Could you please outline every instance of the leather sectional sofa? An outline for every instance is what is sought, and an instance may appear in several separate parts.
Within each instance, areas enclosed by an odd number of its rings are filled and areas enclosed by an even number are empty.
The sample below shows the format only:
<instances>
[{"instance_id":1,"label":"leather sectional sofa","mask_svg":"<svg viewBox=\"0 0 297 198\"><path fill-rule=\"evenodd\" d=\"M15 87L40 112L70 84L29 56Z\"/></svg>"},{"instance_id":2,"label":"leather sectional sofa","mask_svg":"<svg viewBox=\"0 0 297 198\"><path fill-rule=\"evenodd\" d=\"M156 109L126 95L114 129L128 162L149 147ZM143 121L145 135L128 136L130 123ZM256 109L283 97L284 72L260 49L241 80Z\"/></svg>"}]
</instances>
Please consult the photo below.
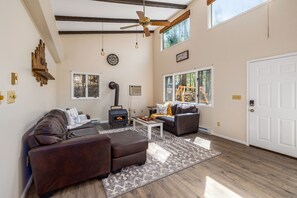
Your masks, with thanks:
<instances>
[{"instance_id":1,"label":"leather sectional sofa","mask_svg":"<svg viewBox=\"0 0 297 198\"><path fill-rule=\"evenodd\" d=\"M71 130L67 130L67 120L64 111L56 109L48 113L35 124L29 131L25 133L29 149L29 156L34 182L37 192L40 197L48 197L55 191L61 188L86 180L94 178L103 178L108 176L110 172L120 172L122 167L133 165L143 165L146 161L146 151L148 147L148 142L147 138L129 130L118 133L110 134L99 134L94 125L90 123L86 124Z\"/></svg>"},{"instance_id":2,"label":"leather sectional sofa","mask_svg":"<svg viewBox=\"0 0 297 198\"><path fill-rule=\"evenodd\" d=\"M29 148L29 157L34 181L38 195L42 197L48 197L50 193L58 189L89 179L99 177L105 177L111 172L111 139L106 135L100 135L91 123L86 124L78 128L71 130L67 130L67 119L63 111L59 110L52 110L39 120L36 125L29 130L26 134Z\"/></svg>"},{"instance_id":3,"label":"leather sectional sofa","mask_svg":"<svg viewBox=\"0 0 297 198\"><path fill-rule=\"evenodd\" d=\"M176 136L180 136L185 134L197 132L199 127L200 112L199 114L198 109L195 105L181 104L175 104L170 106L167 108L171 108L171 111L172 115L170 115L158 116L157 119L164 121L163 126L164 130L168 131L176 135Z\"/></svg>"}]
</instances>

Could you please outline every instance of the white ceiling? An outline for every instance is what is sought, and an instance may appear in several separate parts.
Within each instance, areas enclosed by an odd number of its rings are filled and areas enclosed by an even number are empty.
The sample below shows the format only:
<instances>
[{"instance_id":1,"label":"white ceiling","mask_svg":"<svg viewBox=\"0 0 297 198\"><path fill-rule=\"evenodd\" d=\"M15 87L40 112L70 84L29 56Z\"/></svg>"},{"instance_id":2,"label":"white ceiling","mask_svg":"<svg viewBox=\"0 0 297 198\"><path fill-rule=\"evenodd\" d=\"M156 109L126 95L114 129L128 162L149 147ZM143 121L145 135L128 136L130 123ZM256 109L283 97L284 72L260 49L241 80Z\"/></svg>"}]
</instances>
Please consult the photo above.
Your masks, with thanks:
<instances>
[{"instance_id":1,"label":"white ceiling","mask_svg":"<svg viewBox=\"0 0 297 198\"><path fill-rule=\"evenodd\" d=\"M51 0L52 7L55 15L70 16L90 17L111 18L136 19L138 19L136 11L142 11L144 7L134 5L111 3L94 1L90 0ZM61 21L57 21L57 27L59 31L102 31L101 23L91 22L77 22ZM151 19L162 20L167 20L181 10L168 8L151 7L146 7L146 16ZM124 26L131 25L130 23L104 23L104 31L120 31L120 27ZM192 0L152 0L150 1L161 2L188 5ZM150 26L148 29L153 30L157 28L156 26ZM136 30L136 28L126 29L129 30ZM141 27L138 27L138 31L142 29Z\"/></svg>"}]
</instances>

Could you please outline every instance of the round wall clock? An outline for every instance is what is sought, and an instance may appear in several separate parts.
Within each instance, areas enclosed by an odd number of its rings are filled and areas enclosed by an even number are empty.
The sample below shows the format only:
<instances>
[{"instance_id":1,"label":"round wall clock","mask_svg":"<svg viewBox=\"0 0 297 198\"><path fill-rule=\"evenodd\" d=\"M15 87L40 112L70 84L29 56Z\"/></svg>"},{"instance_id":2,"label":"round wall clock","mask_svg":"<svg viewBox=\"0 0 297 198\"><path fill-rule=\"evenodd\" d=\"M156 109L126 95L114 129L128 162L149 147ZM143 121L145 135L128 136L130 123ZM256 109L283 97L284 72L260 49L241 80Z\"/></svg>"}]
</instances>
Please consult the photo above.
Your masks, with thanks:
<instances>
[{"instance_id":1,"label":"round wall clock","mask_svg":"<svg viewBox=\"0 0 297 198\"><path fill-rule=\"evenodd\" d=\"M118 64L119 63L119 59L117 55L113 54L109 54L107 57L107 61L110 65L114 66Z\"/></svg>"}]
</instances>

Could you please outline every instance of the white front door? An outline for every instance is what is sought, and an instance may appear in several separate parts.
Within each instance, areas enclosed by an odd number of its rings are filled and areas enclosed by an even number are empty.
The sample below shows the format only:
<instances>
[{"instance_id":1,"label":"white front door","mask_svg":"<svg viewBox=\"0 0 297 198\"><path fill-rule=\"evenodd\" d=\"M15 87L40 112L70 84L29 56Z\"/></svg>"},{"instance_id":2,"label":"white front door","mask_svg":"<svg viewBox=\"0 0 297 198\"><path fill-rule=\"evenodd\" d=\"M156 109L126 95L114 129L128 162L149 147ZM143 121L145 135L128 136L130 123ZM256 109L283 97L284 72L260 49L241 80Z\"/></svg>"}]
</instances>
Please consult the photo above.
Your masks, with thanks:
<instances>
[{"instance_id":1,"label":"white front door","mask_svg":"<svg viewBox=\"0 0 297 198\"><path fill-rule=\"evenodd\" d=\"M295 157L297 157L297 135L296 131L297 117L297 66L297 54L293 55L289 55L278 58L274 58L252 62L250 62L248 66L249 76L249 111L248 115L249 123L249 144L277 152Z\"/></svg>"}]
</instances>

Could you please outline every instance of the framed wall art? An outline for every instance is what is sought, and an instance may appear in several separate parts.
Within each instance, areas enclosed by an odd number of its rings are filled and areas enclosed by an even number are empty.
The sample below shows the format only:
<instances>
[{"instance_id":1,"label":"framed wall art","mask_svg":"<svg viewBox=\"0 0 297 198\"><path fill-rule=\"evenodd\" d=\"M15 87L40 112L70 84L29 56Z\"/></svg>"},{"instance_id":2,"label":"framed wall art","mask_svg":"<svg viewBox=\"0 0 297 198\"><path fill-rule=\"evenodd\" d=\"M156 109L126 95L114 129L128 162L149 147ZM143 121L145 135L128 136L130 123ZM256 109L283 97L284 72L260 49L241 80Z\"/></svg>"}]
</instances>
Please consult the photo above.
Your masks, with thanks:
<instances>
[{"instance_id":1,"label":"framed wall art","mask_svg":"<svg viewBox=\"0 0 297 198\"><path fill-rule=\"evenodd\" d=\"M189 59L189 50L187 50L185 51L180 53L176 55L176 62L180 62L185 60L188 59Z\"/></svg>"}]
</instances>

